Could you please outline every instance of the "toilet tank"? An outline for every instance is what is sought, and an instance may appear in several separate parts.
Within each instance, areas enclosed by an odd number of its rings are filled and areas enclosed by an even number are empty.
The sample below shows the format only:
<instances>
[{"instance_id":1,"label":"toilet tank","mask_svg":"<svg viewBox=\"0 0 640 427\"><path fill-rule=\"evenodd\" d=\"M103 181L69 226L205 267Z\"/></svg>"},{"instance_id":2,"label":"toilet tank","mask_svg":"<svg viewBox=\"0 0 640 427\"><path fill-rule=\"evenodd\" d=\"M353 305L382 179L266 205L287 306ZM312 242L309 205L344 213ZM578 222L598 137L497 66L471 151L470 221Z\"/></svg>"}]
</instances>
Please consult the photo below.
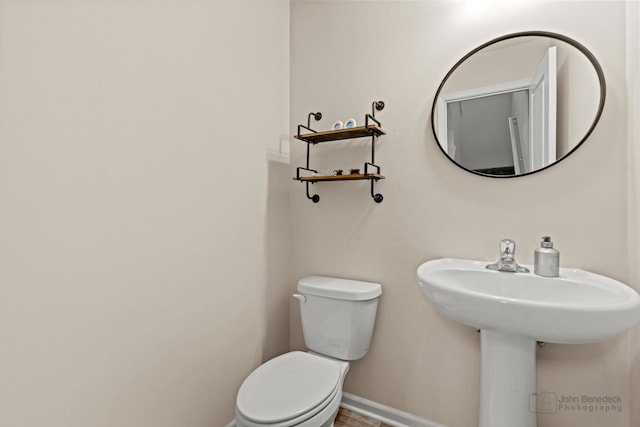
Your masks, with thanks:
<instances>
[{"instance_id":1,"label":"toilet tank","mask_svg":"<svg viewBox=\"0 0 640 427\"><path fill-rule=\"evenodd\" d=\"M382 292L381 284L345 279L320 276L310 276L299 280L297 288L300 304L301 318L305 344L311 351L342 360L357 360L363 357L368 351L374 328L378 299Z\"/></svg>"}]
</instances>

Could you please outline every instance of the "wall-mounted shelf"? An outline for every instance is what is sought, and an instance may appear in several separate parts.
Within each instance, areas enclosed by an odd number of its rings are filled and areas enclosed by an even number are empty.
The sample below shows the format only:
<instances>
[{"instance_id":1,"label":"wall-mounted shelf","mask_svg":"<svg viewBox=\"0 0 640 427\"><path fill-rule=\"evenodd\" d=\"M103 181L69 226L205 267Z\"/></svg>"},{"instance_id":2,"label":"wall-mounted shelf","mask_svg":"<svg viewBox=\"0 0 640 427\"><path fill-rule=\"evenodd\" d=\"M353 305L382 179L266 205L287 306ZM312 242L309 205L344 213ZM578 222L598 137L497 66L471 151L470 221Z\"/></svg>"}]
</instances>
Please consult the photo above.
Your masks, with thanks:
<instances>
[{"instance_id":1,"label":"wall-mounted shelf","mask_svg":"<svg viewBox=\"0 0 640 427\"><path fill-rule=\"evenodd\" d=\"M371 125L355 127L354 128L317 132L293 136L297 139L314 144L325 142L366 137L373 136L371 135L379 136L385 134L384 130L372 123Z\"/></svg>"},{"instance_id":2,"label":"wall-mounted shelf","mask_svg":"<svg viewBox=\"0 0 640 427\"><path fill-rule=\"evenodd\" d=\"M375 111L381 111L384 107L384 101L372 102L372 114L365 114L365 125L346 129L317 132L310 128L311 117L317 121L322 118L322 113L312 113L308 115L307 126L298 125L298 131L295 138L307 143L306 167L298 167L294 180L306 183L306 197L316 203L320 200L319 195L309 195L309 185L318 182L350 181L367 180L371 181L371 195L376 203L382 203L383 195L374 192L374 185L378 180L386 178L380 172L380 167L375 164L375 142L377 137L385 134L379 121L375 119ZM310 168L310 145L326 142L360 138L371 137L371 162L364 162L364 173L360 173L336 175L318 175L318 171ZM307 171L312 175L301 176L300 171ZM311 132L300 134L303 128ZM372 167L376 173L368 172Z\"/></svg>"},{"instance_id":3,"label":"wall-mounted shelf","mask_svg":"<svg viewBox=\"0 0 640 427\"><path fill-rule=\"evenodd\" d=\"M386 178L382 175L378 174L348 174L346 175L329 175L325 176L321 175L315 175L299 177L294 177L293 180L308 182L333 181L365 180L377 180Z\"/></svg>"}]
</instances>

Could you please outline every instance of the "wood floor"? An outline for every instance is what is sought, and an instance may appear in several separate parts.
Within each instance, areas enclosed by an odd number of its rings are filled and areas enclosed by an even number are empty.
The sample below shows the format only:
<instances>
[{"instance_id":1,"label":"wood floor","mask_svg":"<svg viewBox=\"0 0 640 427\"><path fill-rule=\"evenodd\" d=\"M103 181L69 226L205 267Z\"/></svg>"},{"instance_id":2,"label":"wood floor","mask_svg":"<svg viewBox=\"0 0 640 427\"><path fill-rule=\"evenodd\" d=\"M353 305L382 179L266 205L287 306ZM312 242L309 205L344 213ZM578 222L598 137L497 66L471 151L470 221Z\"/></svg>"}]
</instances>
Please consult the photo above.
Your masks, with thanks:
<instances>
[{"instance_id":1,"label":"wood floor","mask_svg":"<svg viewBox=\"0 0 640 427\"><path fill-rule=\"evenodd\" d=\"M338 414L334 423L334 427L391 427L390 425L383 423L379 421L368 418L362 415L348 410L344 408L340 408Z\"/></svg>"}]
</instances>

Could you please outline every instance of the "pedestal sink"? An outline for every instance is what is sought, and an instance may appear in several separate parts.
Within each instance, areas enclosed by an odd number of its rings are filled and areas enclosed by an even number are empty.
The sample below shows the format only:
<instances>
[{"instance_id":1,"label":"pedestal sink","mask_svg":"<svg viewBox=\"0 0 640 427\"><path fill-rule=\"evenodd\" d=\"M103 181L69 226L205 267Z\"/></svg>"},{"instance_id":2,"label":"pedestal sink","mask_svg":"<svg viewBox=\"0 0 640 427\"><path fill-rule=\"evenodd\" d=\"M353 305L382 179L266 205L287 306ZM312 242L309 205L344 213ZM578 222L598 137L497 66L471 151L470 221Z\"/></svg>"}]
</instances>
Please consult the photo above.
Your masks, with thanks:
<instances>
[{"instance_id":1,"label":"pedestal sink","mask_svg":"<svg viewBox=\"0 0 640 427\"><path fill-rule=\"evenodd\" d=\"M560 268L560 277L552 278L538 276L531 273L509 273L486 269L487 262L447 258L425 262L417 268L419 286L437 311L454 320L481 330L480 427L536 427L535 398L536 370L535 363L536 341L555 343L593 343L610 338L640 323L640 294L619 281L579 269Z\"/></svg>"}]
</instances>

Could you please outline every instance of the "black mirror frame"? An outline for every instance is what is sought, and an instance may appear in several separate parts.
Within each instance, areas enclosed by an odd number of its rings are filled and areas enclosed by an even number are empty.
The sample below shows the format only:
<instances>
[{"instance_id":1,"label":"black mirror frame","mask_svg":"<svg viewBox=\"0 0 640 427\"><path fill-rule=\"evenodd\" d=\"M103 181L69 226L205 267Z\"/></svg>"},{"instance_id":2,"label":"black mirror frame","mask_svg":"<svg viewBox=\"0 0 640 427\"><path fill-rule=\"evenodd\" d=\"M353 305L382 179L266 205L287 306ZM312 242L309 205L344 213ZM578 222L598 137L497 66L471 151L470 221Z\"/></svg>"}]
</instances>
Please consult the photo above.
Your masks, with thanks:
<instances>
[{"instance_id":1,"label":"black mirror frame","mask_svg":"<svg viewBox=\"0 0 640 427\"><path fill-rule=\"evenodd\" d=\"M563 35L556 33L544 31L525 31L505 35L491 40L477 47L462 57L449 71L445 76L439 86L434 97L431 112L431 126L434 137L439 148L446 158L458 167L466 171L482 177L503 179L506 178L516 178L537 173L547 169L559 163L568 157L580 147L592 133L600 119L603 112L606 96L606 83L603 70L596 58L585 46L575 40ZM498 42L519 37L526 37L529 36L536 36L553 38L571 45L583 53L588 59L595 69L600 85L600 102L593 122L583 138L568 152L562 157L553 163L537 170L517 175L494 175L484 174L464 167L453 160L440 145L437 133L435 127L435 122L434 118L437 106L437 102L442 89L449 78L455 71L460 66L470 57L479 51L489 46Z\"/></svg>"}]
</instances>

